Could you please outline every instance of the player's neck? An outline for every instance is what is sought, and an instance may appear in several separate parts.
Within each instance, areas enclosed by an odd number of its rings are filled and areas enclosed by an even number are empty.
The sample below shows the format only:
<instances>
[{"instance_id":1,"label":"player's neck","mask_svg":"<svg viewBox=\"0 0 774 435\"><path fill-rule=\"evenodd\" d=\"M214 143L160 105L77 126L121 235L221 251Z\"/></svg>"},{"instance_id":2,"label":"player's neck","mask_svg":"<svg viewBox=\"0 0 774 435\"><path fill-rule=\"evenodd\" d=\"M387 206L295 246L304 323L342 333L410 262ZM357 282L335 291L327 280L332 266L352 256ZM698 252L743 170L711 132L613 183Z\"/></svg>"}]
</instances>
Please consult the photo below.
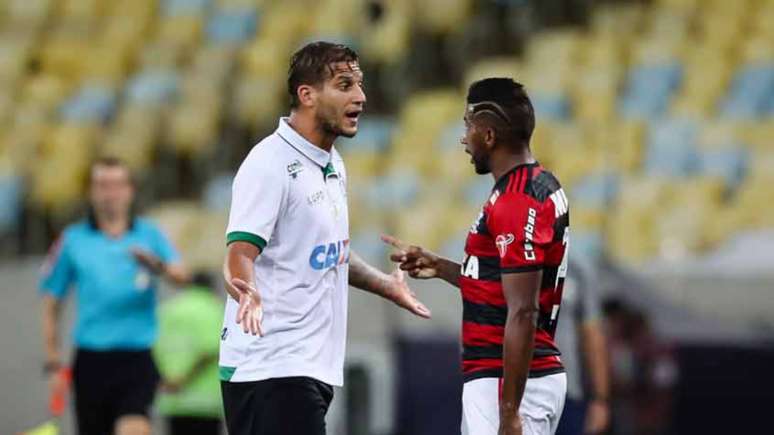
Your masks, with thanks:
<instances>
[{"instance_id":1,"label":"player's neck","mask_svg":"<svg viewBox=\"0 0 774 435\"><path fill-rule=\"evenodd\" d=\"M101 231L111 237L116 238L120 237L128 230L130 218L127 216L117 216L101 215L97 213L95 216L97 227Z\"/></svg>"},{"instance_id":2,"label":"player's neck","mask_svg":"<svg viewBox=\"0 0 774 435\"><path fill-rule=\"evenodd\" d=\"M318 122L310 116L301 114L294 110L290 115L288 122L289 126L308 141L326 152L330 152L334 143L336 136L326 132Z\"/></svg>"},{"instance_id":3,"label":"player's neck","mask_svg":"<svg viewBox=\"0 0 774 435\"><path fill-rule=\"evenodd\" d=\"M493 155L490 159L490 164L491 172L495 180L499 180L504 174L519 165L535 163L535 160L529 149L525 147L521 151L515 152L504 152L505 150L501 149L499 155Z\"/></svg>"}]
</instances>

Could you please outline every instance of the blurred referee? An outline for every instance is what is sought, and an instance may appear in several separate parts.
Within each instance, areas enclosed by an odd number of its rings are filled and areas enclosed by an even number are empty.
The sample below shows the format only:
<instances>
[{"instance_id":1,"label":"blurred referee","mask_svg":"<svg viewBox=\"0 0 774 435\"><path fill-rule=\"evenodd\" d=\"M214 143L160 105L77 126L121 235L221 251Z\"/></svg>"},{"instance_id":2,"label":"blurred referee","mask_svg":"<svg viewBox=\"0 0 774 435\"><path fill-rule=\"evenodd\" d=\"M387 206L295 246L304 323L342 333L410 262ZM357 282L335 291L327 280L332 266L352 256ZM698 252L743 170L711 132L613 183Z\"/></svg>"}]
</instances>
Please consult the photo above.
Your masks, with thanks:
<instances>
[{"instance_id":1,"label":"blurred referee","mask_svg":"<svg viewBox=\"0 0 774 435\"><path fill-rule=\"evenodd\" d=\"M76 292L76 322L74 334L75 354L73 365L74 402L78 433L84 435L141 435L151 433L148 411L154 397L159 377L150 352L157 335L156 292L159 277L163 277L178 285L188 281L187 273L180 263L179 255L157 226L147 220L134 216L132 210L135 188L128 167L118 159L102 158L94 163L90 172L90 210L87 218L68 226L52 248L42 271L40 287L43 297L43 331L46 361L43 369L50 375L50 387L55 389L59 378L54 375L62 363L59 332L60 307L72 286Z\"/></svg>"}]
</instances>

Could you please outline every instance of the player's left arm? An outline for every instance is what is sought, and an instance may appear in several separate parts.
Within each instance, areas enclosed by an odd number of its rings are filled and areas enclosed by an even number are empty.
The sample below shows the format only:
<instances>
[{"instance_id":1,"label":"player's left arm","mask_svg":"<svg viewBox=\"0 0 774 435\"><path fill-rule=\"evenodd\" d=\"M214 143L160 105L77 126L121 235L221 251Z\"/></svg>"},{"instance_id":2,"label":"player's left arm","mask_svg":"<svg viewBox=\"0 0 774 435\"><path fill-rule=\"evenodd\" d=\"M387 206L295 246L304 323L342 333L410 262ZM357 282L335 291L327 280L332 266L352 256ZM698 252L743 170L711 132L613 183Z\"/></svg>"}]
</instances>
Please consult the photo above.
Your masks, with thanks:
<instances>
[{"instance_id":1,"label":"player's left arm","mask_svg":"<svg viewBox=\"0 0 774 435\"><path fill-rule=\"evenodd\" d=\"M489 217L488 225L494 236L500 256L501 281L508 312L504 331L503 350L503 382L500 406L501 433L518 433L519 420L518 411L523 396L533 354L535 333L539 314L539 295L542 282L545 257L545 247L553 238L553 228L554 212L527 195L507 192L499 197Z\"/></svg>"},{"instance_id":2,"label":"player's left arm","mask_svg":"<svg viewBox=\"0 0 774 435\"><path fill-rule=\"evenodd\" d=\"M349 272L349 284L357 288L375 294L391 301L403 308L420 317L431 318L431 311L417 299L415 295L406 282L405 274L402 270L398 269L389 274L382 272L369 264L353 251L350 251Z\"/></svg>"},{"instance_id":3,"label":"player's left arm","mask_svg":"<svg viewBox=\"0 0 774 435\"><path fill-rule=\"evenodd\" d=\"M518 411L523 395L533 353L536 325L539 312L538 301L539 289L542 278L542 270L515 273L505 273L502 277L503 292L507 303L508 311L504 334L503 349L503 376L502 399L500 403L500 410L501 420L507 421L518 418Z\"/></svg>"}]
</instances>

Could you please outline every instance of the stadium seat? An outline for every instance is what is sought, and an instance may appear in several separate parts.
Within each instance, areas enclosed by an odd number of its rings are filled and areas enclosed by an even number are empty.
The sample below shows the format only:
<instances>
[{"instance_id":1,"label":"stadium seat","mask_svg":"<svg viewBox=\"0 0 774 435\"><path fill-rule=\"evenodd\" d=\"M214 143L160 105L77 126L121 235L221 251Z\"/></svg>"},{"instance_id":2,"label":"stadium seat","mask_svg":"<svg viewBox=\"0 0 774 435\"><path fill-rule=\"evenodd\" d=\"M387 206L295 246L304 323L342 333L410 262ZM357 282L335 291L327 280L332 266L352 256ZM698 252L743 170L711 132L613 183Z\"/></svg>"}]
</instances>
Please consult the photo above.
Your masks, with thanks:
<instances>
[{"instance_id":1,"label":"stadium seat","mask_svg":"<svg viewBox=\"0 0 774 435\"><path fill-rule=\"evenodd\" d=\"M697 137L697 126L689 120L672 119L651 124L647 140L647 146L645 158L645 171L650 175L665 175L678 177L688 175L696 170L697 154L696 145Z\"/></svg>"},{"instance_id":2,"label":"stadium seat","mask_svg":"<svg viewBox=\"0 0 774 435\"><path fill-rule=\"evenodd\" d=\"M177 17L184 16L188 17L193 16L204 16L212 6L213 0L160 0L159 9L163 17Z\"/></svg>"},{"instance_id":3,"label":"stadium seat","mask_svg":"<svg viewBox=\"0 0 774 435\"><path fill-rule=\"evenodd\" d=\"M115 109L116 101L115 91L109 87L101 86L97 84L86 84L79 89L67 100L66 100L60 109L60 118L66 122L79 123L83 122L88 123L104 123L111 117Z\"/></svg>"},{"instance_id":4,"label":"stadium seat","mask_svg":"<svg viewBox=\"0 0 774 435\"><path fill-rule=\"evenodd\" d=\"M254 36L258 23L258 12L253 8L243 8L245 9L223 10L214 11L206 26L208 41L215 43L241 43L246 41Z\"/></svg>"},{"instance_id":5,"label":"stadium seat","mask_svg":"<svg viewBox=\"0 0 774 435\"><path fill-rule=\"evenodd\" d=\"M169 70L145 70L137 73L128 81L126 89L126 97L129 102L135 104L158 104L170 102L176 97L178 91L179 81L178 75L175 71Z\"/></svg>"}]
</instances>

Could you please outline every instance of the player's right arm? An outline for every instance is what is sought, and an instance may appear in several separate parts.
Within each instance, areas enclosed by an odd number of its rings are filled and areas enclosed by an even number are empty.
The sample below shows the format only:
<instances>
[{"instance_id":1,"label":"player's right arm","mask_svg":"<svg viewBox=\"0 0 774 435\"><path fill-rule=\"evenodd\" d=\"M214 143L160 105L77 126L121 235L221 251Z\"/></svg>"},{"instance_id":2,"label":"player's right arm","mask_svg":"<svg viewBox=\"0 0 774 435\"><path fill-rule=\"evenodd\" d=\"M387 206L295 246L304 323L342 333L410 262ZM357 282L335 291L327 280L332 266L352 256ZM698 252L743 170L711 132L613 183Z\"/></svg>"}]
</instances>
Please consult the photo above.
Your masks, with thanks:
<instances>
[{"instance_id":1,"label":"player's right arm","mask_svg":"<svg viewBox=\"0 0 774 435\"><path fill-rule=\"evenodd\" d=\"M227 234L227 253L223 270L227 291L231 297L239 303L236 322L242 325L243 331L262 336L261 324L262 314L260 291L257 287L254 264L259 255L266 247L273 233L286 193L287 174L283 174L281 166L276 164L276 159L268 144L258 144L249 154L240 167L235 177L232 188L232 197Z\"/></svg>"},{"instance_id":2,"label":"player's right arm","mask_svg":"<svg viewBox=\"0 0 774 435\"><path fill-rule=\"evenodd\" d=\"M411 245L389 235L383 235L381 240L398 250L389 256L392 261L399 264L400 269L407 271L412 278L419 279L439 278L456 287L460 287L461 265L453 261L440 256L419 246Z\"/></svg>"},{"instance_id":3,"label":"player's right arm","mask_svg":"<svg viewBox=\"0 0 774 435\"><path fill-rule=\"evenodd\" d=\"M62 302L68 291L75 277L74 267L69 252L69 245L66 231L52 246L46 260L41 269L41 281L39 286L42 297L42 309L41 316L45 358L44 365L44 370L49 377L49 387L53 390L57 389L60 378L57 374L62 365L60 349L60 323Z\"/></svg>"}]
</instances>

